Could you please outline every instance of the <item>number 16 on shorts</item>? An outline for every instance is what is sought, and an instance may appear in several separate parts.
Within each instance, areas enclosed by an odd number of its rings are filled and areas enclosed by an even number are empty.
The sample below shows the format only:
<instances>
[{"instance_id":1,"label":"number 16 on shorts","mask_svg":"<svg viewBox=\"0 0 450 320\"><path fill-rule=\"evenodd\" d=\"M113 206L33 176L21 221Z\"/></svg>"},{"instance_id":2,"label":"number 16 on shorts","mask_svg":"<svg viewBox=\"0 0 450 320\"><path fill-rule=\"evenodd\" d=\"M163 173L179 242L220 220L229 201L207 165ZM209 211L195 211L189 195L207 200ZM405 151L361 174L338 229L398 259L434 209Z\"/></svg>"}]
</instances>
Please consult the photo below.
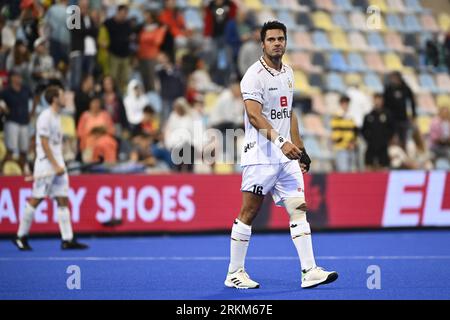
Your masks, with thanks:
<instances>
[{"instance_id":1,"label":"number 16 on shorts","mask_svg":"<svg viewBox=\"0 0 450 320\"><path fill-rule=\"evenodd\" d=\"M252 193L259 195L263 195L263 186L255 185L253 187Z\"/></svg>"}]
</instances>

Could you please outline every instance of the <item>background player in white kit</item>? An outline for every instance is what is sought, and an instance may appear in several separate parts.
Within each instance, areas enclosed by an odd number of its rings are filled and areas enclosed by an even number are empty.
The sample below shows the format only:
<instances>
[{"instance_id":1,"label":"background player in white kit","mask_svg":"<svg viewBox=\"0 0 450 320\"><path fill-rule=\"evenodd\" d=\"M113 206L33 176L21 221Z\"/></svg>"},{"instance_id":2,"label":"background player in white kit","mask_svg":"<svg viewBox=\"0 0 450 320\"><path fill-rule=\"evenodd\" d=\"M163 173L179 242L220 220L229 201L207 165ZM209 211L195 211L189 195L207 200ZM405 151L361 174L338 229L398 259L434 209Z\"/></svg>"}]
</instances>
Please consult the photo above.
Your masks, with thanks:
<instances>
[{"instance_id":1,"label":"background player in white kit","mask_svg":"<svg viewBox=\"0 0 450 320\"><path fill-rule=\"evenodd\" d=\"M243 169L242 186L243 203L239 215L232 226L230 261L225 286L241 289L259 288L259 284L251 280L244 267L247 250L251 234L251 225L259 210L266 194L270 192L276 204L285 207L290 217L290 232L301 262L303 288L310 288L335 281L339 275L335 272L328 272L316 265L313 252L310 226L306 218L306 206L302 173L308 172L311 162L300 137L297 118L292 108L294 82L292 68L281 63L286 45L286 27L280 22L272 21L264 24L261 31L261 40L263 56L248 69L241 82L241 90L245 105L245 140L241 160Z\"/></svg>"},{"instance_id":2,"label":"background player in white kit","mask_svg":"<svg viewBox=\"0 0 450 320\"><path fill-rule=\"evenodd\" d=\"M13 241L16 246L21 250L31 250L28 240L28 235L33 219L34 211L42 200L48 196L55 199L58 205L57 212L58 221L62 239L61 249L86 249L87 245L79 243L74 239L71 223L68 198L69 180L65 167L62 150L62 135L59 112L64 106L64 94L62 89L55 86L50 86L45 92L45 98L50 107L42 111L37 120L36 129L36 156L34 170L34 174L35 180L33 186L32 196L28 201L26 205L24 214L20 222L17 236ZM55 173L44 178L38 178L49 173Z\"/></svg>"}]
</instances>

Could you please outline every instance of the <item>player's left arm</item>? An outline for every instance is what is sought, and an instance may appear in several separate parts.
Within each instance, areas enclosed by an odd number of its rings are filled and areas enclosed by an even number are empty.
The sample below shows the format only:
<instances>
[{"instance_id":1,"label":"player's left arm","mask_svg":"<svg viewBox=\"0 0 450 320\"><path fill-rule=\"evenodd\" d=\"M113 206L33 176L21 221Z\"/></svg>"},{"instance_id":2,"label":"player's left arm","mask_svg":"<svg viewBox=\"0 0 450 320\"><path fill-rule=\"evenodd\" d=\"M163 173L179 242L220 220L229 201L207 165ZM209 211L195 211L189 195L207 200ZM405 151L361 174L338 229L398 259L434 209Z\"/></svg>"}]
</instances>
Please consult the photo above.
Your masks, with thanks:
<instances>
[{"instance_id":1,"label":"player's left arm","mask_svg":"<svg viewBox=\"0 0 450 320\"><path fill-rule=\"evenodd\" d=\"M305 172L309 171L311 161L307 153L306 152L303 141L300 135L298 121L296 114L292 109L291 115L290 128L290 132L292 143L298 147L302 152L301 156L299 160L300 165L302 172L303 173L307 173Z\"/></svg>"}]
</instances>

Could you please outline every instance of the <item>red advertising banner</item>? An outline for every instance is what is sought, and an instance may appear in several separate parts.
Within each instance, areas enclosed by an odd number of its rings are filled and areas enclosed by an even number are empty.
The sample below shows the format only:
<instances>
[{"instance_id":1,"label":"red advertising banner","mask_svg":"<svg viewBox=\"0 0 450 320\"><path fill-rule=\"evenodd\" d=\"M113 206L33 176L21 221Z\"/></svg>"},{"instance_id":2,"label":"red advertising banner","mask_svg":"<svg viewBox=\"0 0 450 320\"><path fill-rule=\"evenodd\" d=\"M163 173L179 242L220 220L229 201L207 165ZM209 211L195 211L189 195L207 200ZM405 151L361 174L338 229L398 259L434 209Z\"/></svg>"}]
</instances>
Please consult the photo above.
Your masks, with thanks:
<instances>
[{"instance_id":1,"label":"red advertising banner","mask_svg":"<svg viewBox=\"0 0 450 320\"><path fill-rule=\"evenodd\" d=\"M92 233L113 232L205 231L228 230L241 208L240 175L182 175L84 175L71 177L69 197L75 232ZM314 175L305 175L305 186L309 221L314 229L441 226L450 226L450 174L442 171L393 171L384 173L369 173ZM0 177L0 234L12 234L16 232L19 220L24 210L26 200L31 194L31 183L26 183L22 177ZM288 229L288 216L283 208L275 207L269 195L253 225L257 229ZM35 214L32 233L58 233L55 204L48 200L40 204ZM120 219L124 222L120 226L108 227L102 224L113 219Z\"/></svg>"},{"instance_id":2,"label":"red advertising banner","mask_svg":"<svg viewBox=\"0 0 450 320\"><path fill-rule=\"evenodd\" d=\"M72 219L74 230L81 232L118 232L141 231L190 231L223 229L232 225L232 221L236 216L240 207L241 195L239 190L241 179L239 175L223 176L201 175L165 175L161 176L135 175L86 175L70 177L70 185L69 200L71 205ZM0 181L0 233L10 233L16 231L19 217L23 212L26 198L31 195L31 183L25 183L21 177L9 178L2 177ZM35 233L50 233L58 231L54 205L49 200L40 204L36 211L34 224L31 230ZM101 225L114 218L123 220L123 224L112 229Z\"/></svg>"}]
</instances>

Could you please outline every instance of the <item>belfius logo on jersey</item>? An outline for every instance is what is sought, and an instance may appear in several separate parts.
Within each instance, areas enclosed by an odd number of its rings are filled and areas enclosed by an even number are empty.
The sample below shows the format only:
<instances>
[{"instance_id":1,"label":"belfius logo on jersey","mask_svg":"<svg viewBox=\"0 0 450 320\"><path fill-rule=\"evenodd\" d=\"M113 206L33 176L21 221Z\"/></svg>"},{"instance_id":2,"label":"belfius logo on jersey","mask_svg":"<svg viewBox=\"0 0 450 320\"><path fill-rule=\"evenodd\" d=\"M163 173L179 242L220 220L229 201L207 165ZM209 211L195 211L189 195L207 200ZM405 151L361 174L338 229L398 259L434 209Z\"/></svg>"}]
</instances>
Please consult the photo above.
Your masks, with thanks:
<instances>
[{"instance_id":1,"label":"belfius logo on jersey","mask_svg":"<svg viewBox=\"0 0 450 320\"><path fill-rule=\"evenodd\" d=\"M291 117L291 111L288 111L287 106L288 108L288 101L286 96L282 96L281 98L280 96L280 107L282 108L281 110L271 109L271 119L273 120L278 119L278 120Z\"/></svg>"}]
</instances>

